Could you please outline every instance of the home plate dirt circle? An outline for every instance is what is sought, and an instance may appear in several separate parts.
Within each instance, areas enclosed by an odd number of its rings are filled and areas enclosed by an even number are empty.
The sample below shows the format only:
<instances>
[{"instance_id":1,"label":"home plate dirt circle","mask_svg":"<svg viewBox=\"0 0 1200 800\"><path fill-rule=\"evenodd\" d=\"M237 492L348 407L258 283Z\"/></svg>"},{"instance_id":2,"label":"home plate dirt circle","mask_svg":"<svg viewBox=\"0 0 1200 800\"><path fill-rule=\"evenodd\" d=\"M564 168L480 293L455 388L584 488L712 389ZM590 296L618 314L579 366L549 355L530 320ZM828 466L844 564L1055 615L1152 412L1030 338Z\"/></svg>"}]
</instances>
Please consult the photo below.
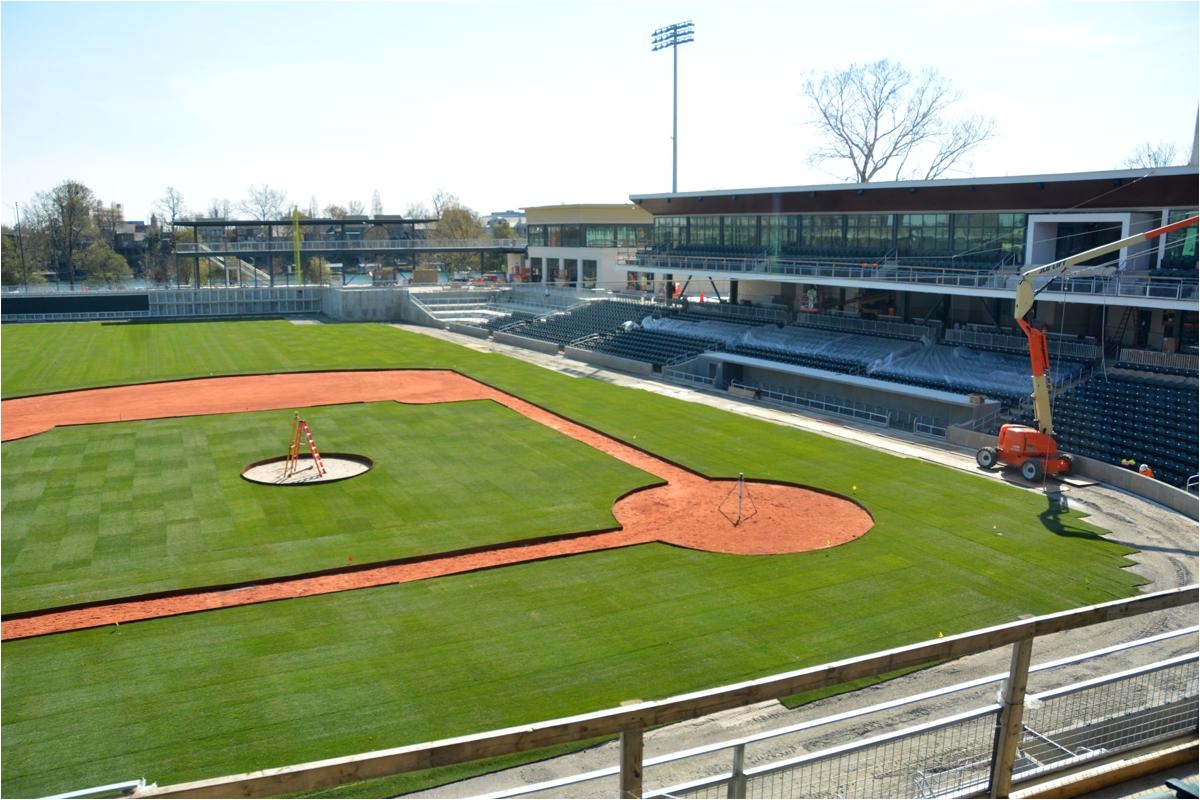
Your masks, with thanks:
<instances>
[{"instance_id":1,"label":"home plate dirt circle","mask_svg":"<svg viewBox=\"0 0 1200 800\"><path fill-rule=\"evenodd\" d=\"M353 454L331 453L321 457L322 470L318 470L311 456L303 456L297 459L296 468L289 475L286 468L288 459L284 456L253 463L247 466L241 474L244 479L256 483L268 485L291 486L336 482L361 475L372 469L373 461L367 457Z\"/></svg>"},{"instance_id":2,"label":"home plate dirt circle","mask_svg":"<svg viewBox=\"0 0 1200 800\"><path fill-rule=\"evenodd\" d=\"M613 507L613 514L631 536L706 551L742 555L777 555L835 547L863 536L873 525L873 518L862 506L847 498L791 484L729 480L704 480L699 478L636 491L619 500Z\"/></svg>"}]
</instances>

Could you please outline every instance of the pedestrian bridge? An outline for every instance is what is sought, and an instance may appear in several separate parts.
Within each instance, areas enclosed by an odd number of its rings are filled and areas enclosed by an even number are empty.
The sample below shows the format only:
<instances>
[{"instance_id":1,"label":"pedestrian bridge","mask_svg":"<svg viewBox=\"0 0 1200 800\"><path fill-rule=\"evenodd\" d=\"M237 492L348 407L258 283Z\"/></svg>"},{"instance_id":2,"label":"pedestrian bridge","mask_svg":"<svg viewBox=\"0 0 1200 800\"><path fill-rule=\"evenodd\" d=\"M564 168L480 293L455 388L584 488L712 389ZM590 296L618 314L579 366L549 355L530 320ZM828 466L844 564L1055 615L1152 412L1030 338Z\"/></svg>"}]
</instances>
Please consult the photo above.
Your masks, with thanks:
<instances>
[{"instance_id":1,"label":"pedestrian bridge","mask_svg":"<svg viewBox=\"0 0 1200 800\"><path fill-rule=\"evenodd\" d=\"M422 253L470 252L475 253L521 253L527 249L527 239L426 239L416 238L394 239L374 239L349 238L300 240L301 253L326 253L351 252L366 253L389 252ZM178 255L210 256L294 253L296 243L292 238L282 238L266 240L179 242L175 248Z\"/></svg>"}]
</instances>

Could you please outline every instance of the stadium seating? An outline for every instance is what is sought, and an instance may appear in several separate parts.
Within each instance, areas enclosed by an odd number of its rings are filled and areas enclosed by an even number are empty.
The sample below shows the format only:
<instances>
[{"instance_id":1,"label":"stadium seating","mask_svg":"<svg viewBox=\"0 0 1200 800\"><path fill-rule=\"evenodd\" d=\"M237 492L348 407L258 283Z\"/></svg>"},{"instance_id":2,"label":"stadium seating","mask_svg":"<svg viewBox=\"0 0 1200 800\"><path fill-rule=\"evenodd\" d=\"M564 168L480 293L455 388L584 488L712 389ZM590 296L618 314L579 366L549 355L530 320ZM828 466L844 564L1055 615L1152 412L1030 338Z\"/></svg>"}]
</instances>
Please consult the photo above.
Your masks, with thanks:
<instances>
[{"instance_id":1,"label":"stadium seating","mask_svg":"<svg viewBox=\"0 0 1200 800\"><path fill-rule=\"evenodd\" d=\"M566 345L604 331L615 329L626 322L638 322L651 312L653 307L634 302L617 300L602 300L583 304L567 311L527 320L506 328L506 332L543 341Z\"/></svg>"},{"instance_id":2,"label":"stadium seating","mask_svg":"<svg viewBox=\"0 0 1200 800\"><path fill-rule=\"evenodd\" d=\"M1095 375L1055 399L1054 424L1060 449L1113 464L1127 458L1150 465L1159 479L1174 486L1183 487L1188 477L1197 473L1196 445L1200 412L1195 381L1163 379L1148 373L1139 374L1122 370L1109 375Z\"/></svg>"},{"instance_id":3,"label":"stadium seating","mask_svg":"<svg viewBox=\"0 0 1200 800\"><path fill-rule=\"evenodd\" d=\"M574 346L651 364L659 367L679 361L709 350L719 350L723 348L722 342L662 332L649 331L639 328L600 333L574 343Z\"/></svg>"}]
</instances>

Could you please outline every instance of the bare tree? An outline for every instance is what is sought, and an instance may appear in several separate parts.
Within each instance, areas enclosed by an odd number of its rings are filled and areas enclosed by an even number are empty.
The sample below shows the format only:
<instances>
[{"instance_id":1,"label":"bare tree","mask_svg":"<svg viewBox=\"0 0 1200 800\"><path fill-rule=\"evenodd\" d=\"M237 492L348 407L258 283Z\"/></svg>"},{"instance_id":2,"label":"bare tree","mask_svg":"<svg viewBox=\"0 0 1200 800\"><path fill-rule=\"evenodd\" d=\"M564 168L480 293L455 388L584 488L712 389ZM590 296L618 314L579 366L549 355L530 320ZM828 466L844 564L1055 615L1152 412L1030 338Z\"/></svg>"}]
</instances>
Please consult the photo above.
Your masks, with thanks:
<instances>
[{"instance_id":1,"label":"bare tree","mask_svg":"<svg viewBox=\"0 0 1200 800\"><path fill-rule=\"evenodd\" d=\"M1137 147L1132 155L1128 156L1123 163L1124 167L1131 169L1152 168L1170 166L1177 163L1177 151L1174 145L1164 142L1153 144L1149 142L1144 142Z\"/></svg>"},{"instance_id":2,"label":"bare tree","mask_svg":"<svg viewBox=\"0 0 1200 800\"><path fill-rule=\"evenodd\" d=\"M273 189L267 185L263 184L249 187L247 199L240 204L241 210L258 220L274 220L281 219L284 215L284 210L289 206L286 195L283 191Z\"/></svg>"},{"instance_id":3,"label":"bare tree","mask_svg":"<svg viewBox=\"0 0 1200 800\"><path fill-rule=\"evenodd\" d=\"M461 203L456 196L444 190L440 189L431 196L431 201L433 209L433 216L440 219L444 211L449 208L454 208L461 207Z\"/></svg>"},{"instance_id":4,"label":"bare tree","mask_svg":"<svg viewBox=\"0 0 1200 800\"><path fill-rule=\"evenodd\" d=\"M173 228L177 220L183 218L187 213L182 193L173 187L168 186L165 195L155 203L155 208L161 211L166 219L168 228Z\"/></svg>"},{"instance_id":5,"label":"bare tree","mask_svg":"<svg viewBox=\"0 0 1200 800\"><path fill-rule=\"evenodd\" d=\"M347 212L348 216L365 216L365 207L360 201L350 201L347 205Z\"/></svg>"},{"instance_id":6,"label":"bare tree","mask_svg":"<svg viewBox=\"0 0 1200 800\"><path fill-rule=\"evenodd\" d=\"M403 216L406 219L427 219L432 217L429 210L423 203L411 203L404 209Z\"/></svg>"},{"instance_id":7,"label":"bare tree","mask_svg":"<svg viewBox=\"0 0 1200 800\"><path fill-rule=\"evenodd\" d=\"M372 216L378 216L383 214L384 212L383 204L378 190L377 189L373 192L371 207L371 212Z\"/></svg>"},{"instance_id":8,"label":"bare tree","mask_svg":"<svg viewBox=\"0 0 1200 800\"><path fill-rule=\"evenodd\" d=\"M326 217L334 219L344 219L348 213L346 208L332 203L324 208L323 212Z\"/></svg>"},{"instance_id":9,"label":"bare tree","mask_svg":"<svg viewBox=\"0 0 1200 800\"><path fill-rule=\"evenodd\" d=\"M977 115L953 119L948 110L961 97L934 69L916 75L887 59L864 65L855 64L842 71L825 73L818 79L810 77L802 89L818 116L811 124L821 132L824 142L809 155L808 162L814 166L830 161L849 161L855 182L866 183L886 171L897 180L937 178L952 168L970 151L994 135L995 122Z\"/></svg>"},{"instance_id":10,"label":"bare tree","mask_svg":"<svg viewBox=\"0 0 1200 800\"><path fill-rule=\"evenodd\" d=\"M230 200L226 199L218 200L214 198L210 203L208 214L209 219L231 219L233 212L233 205Z\"/></svg>"}]
</instances>

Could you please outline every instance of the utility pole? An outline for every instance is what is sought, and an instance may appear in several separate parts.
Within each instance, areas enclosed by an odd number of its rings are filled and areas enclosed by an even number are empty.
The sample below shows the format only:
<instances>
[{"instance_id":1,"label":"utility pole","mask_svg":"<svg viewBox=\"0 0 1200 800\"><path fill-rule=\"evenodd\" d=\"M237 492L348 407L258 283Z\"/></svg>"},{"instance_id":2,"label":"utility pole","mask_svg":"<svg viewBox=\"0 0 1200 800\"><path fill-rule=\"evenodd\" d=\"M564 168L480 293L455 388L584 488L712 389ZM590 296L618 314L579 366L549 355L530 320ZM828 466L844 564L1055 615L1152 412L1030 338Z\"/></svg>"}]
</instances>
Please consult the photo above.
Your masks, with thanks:
<instances>
[{"instance_id":1,"label":"utility pole","mask_svg":"<svg viewBox=\"0 0 1200 800\"><path fill-rule=\"evenodd\" d=\"M15 214L16 230L19 254L21 262L22 277L25 293L28 294L28 272L23 245L23 235L20 221L19 210L19 203L15 203Z\"/></svg>"},{"instance_id":2,"label":"utility pole","mask_svg":"<svg viewBox=\"0 0 1200 800\"><path fill-rule=\"evenodd\" d=\"M677 146L678 112L678 46L694 41L694 27L691 20L674 24L655 30L652 35L652 53L670 47L673 51L673 122L672 145L673 152L672 165L672 193L677 192Z\"/></svg>"}]
</instances>

